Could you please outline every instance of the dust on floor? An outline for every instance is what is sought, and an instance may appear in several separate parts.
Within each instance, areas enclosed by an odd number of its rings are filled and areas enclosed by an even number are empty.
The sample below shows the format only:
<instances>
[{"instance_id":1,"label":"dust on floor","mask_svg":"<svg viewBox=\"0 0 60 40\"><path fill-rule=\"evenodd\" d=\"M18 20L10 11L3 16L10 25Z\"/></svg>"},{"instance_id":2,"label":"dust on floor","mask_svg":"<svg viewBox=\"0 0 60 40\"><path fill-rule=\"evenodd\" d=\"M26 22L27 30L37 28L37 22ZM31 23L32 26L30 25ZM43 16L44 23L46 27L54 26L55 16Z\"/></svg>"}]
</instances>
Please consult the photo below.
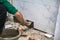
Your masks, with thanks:
<instances>
[{"instance_id":1,"label":"dust on floor","mask_svg":"<svg viewBox=\"0 0 60 40\"><path fill-rule=\"evenodd\" d=\"M40 31L34 30L33 28L31 29L30 29L26 31L24 31L24 32L18 40L28 40L28 36L32 36L32 34L35 39L36 40L53 40L53 36L52 38L48 38L43 35L44 33Z\"/></svg>"},{"instance_id":2,"label":"dust on floor","mask_svg":"<svg viewBox=\"0 0 60 40\"><path fill-rule=\"evenodd\" d=\"M29 29L23 32L19 38L16 40L28 40L29 35L30 36L34 36L32 37L36 40L53 40L53 36L52 38L49 38L45 37L43 32L36 30L32 28L30 29ZM17 23L13 23L15 22L10 23L12 22L7 22L7 24L11 24L15 27L14 28L17 26L18 28L19 26L22 27Z\"/></svg>"}]
</instances>

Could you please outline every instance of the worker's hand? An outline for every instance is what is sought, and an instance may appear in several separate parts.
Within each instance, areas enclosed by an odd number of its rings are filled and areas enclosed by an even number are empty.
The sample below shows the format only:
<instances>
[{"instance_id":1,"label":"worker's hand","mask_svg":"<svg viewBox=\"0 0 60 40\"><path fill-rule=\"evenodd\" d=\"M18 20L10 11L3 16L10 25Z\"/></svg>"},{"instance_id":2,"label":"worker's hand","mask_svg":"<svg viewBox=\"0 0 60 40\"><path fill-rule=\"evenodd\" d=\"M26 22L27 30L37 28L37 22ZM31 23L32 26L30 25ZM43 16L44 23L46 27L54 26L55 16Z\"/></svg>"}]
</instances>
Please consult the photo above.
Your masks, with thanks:
<instances>
[{"instance_id":1,"label":"worker's hand","mask_svg":"<svg viewBox=\"0 0 60 40\"><path fill-rule=\"evenodd\" d=\"M27 25L28 23L29 22L25 20L23 24L23 25Z\"/></svg>"},{"instance_id":2,"label":"worker's hand","mask_svg":"<svg viewBox=\"0 0 60 40\"><path fill-rule=\"evenodd\" d=\"M28 23L23 17L22 13L20 12L16 12L14 15L22 25L26 25Z\"/></svg>"}]
</instances>

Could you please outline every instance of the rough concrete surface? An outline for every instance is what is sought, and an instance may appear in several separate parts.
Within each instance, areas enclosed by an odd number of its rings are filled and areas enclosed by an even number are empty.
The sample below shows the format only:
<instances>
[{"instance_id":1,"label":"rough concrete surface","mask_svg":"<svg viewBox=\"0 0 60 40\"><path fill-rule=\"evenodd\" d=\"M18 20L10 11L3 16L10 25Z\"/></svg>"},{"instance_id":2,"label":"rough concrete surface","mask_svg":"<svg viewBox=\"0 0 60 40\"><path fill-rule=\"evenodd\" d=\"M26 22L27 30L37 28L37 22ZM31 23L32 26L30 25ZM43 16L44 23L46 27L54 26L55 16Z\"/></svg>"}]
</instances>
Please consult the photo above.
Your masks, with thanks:
<instances>
[{"instance_id":1,"label":"rough concrete surface","mask_svg":"<svg viewBox=\"0 0 60 40\"><path fill-rule=\"evenodd\" d=\"M37 40L53 40L53 36L52 38L48 38L43 35L46 33L33 29L34 28L28 29L26 28L28 27L20 25L19 23L15 23L13 22L7 21L5 25L5 26L5 28L9 28L7 27L6 26L7 25L11 24L13 28L18 29L16 28L21 27L26 31L23 31L23 32L19 38L16 40L29 40L29 35L32 39ZM11 26L10 27L11 29ZM26 29L28 30L25 30Z\"/></svg>"},{"instance_id":2,"label":"rough concrete surface","mask_svg":"<svg viewBox=\"0 0 60 40\"><path fill-rule=\"evenodd\" d=\"M30 30L25 31L22 35L18 40L28 40L28 36L32 36L36 39L34 40L53 40L53 38L48 38L44 36L44 33L33 29L28 29ZM24 37L24 35L25 35L25 36Z\"/></svg>"}]
</instances>

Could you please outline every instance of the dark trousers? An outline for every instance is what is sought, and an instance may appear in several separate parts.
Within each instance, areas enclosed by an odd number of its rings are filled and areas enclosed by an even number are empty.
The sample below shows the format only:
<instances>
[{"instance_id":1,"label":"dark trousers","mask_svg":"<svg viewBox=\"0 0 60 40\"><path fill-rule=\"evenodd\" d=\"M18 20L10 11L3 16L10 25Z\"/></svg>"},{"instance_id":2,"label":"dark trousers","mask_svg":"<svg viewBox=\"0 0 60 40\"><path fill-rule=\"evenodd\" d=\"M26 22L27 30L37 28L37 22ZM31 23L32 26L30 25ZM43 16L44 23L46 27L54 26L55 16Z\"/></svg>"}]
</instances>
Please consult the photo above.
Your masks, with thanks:
<instances>
[{"instance_id":1,"label":"dark trousers","mask_svg":"<svg viewBox=\"0 0 60 40\"><path fill-rule=\"evenodd\" d=\"M0 2L0 35L2 33L5 22L6 21L7 13L6 7L2 4Z\"/></svg>"}]
</instances>

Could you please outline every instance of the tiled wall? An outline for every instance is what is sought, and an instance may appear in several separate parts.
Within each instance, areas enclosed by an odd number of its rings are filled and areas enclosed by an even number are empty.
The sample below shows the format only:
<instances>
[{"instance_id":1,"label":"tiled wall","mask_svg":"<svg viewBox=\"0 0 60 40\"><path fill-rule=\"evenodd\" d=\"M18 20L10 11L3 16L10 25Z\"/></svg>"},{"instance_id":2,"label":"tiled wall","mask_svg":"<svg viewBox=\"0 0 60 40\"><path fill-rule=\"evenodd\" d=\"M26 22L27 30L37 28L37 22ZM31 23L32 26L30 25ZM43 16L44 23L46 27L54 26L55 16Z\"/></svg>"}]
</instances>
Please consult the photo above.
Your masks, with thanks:
<instances>
[{"instance_id":1,"label":"tiled wall","mask_svg":"<svg viewBox=\"0 0 60 40\"><path fill-rule=\"evenodd\" d=\"M58 7L57 0L13 0L13 5L20 11L21 11L25 18L30 20L34 21L35 25L33 26L37 29L42 30L49 33L53 34L55 30L55 25L58 11Z\"/></svg>"}]
</instances>

